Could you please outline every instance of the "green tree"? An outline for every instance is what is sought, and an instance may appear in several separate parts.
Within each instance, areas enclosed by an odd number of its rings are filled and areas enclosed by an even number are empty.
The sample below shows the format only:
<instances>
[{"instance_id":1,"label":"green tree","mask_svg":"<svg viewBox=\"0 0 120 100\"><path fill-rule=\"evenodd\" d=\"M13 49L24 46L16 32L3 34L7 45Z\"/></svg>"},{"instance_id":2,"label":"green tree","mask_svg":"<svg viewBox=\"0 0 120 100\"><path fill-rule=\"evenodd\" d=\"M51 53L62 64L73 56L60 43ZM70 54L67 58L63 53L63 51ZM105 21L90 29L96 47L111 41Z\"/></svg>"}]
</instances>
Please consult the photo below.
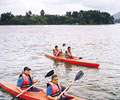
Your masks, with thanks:
<instances>
[{"instance_id":1,"label":"green tree","mask_svg":"<svg viewBox=\"0 0 120 100\"><path fill-rule=\"evenodd\" d=\"M77 11L73 11L72 16L72 17L76 18L79 17L79 13Z\"/></svg>"},{"instance_id":2,"label":"green tree","mask_svg":"<svg viewBox=\"0 0 120 100\"><path fill-rule=\"evenodd\" d=\"M114 22L114 18L109 13L105 12L101 12L97 10L92 10L86 11L80 10L79 12L75 11L71 12L66 12L66 15L61 15L63 16L57 15L45 15L45 11L43 10L41 10L40 14L42 15L35 15L31 13L33 12L29 11L25 13L27 14L25 16L19 15L15 16L10 12L5 13L1 14L0 23L2 25L7 25L11 24L16 25L44 25L49 24L47 25L55 24L53 25L60 24L79 24L83 25L88 24L92 25L95 24L113 24Z\"/></svg>"},{"instance_id":3,"label":"green tree","mask_svg":"<svg viewBox=\"0 0 120 100\"><path fill-rule=\"evenodd\" d=\"M32 16L32 12L31 11L27 11L29 12L26 12L26 17L28 17Z\"/></svg>"},{"instance_id":4,"label":"green tree","mask_svg":"<svg viewBox=\"0 0 120 100\"><path fill-rule=\"evenodd\" d=\"M70 16L68 17L72 16L72 13L71 12L66 12L66 16Z\"/></svg>"},{"instance_id":5,"label":"green tree","mask_svg":"<svg viewBox=\"0 0 120 100\"><path fill-rule=\"evenodd\" d=\"M41 16L44 16L45 15L45 11L43 10L41 10L40 13Z\"/></svg>"},{"instance_id":6,"label":"green tree","mask_svg":"<svg viewBox=\"0 0 120 100\"><path fill-rule=\"evenodd\" d=\"M12 18L15 16L10 12L5 13L1 14L1 20L0 20L2 24L12 24Z\"/></svg>"}]
</instances>

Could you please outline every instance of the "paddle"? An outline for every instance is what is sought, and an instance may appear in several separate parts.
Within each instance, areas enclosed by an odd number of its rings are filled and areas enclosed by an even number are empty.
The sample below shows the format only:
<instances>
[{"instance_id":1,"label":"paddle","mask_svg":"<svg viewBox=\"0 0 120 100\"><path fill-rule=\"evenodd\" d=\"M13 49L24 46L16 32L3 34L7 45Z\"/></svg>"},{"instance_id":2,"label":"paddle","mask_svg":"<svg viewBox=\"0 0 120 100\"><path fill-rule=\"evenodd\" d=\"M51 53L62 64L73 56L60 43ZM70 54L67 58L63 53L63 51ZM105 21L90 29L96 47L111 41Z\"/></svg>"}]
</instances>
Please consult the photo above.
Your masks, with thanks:
<instances>
[{"instance_id":1,"label":"paddle","mask_svg":"<svg viewBox=\"0 0 120 100\"><path fill-rule=\"evenodd\" d=\"M63 43L62 47L63 45L63 47L67 45L64 43Z\"/></svg>"},{"instance_id":2,"label":"paddle","mask_svg":"<svg viewBox=\"0 0 120 100\"><path fill-rule=\"evenodd\" d=\"M22 92L16 96L11 99L12 100L13 100L21 95L32 87L38 83L37 81L36 83L35 83L29 87L23 92ZM47 74L46 74L44 78L40 79L42 80L47 77L49 77L54 74L54 70L49 71Z\"/></svg>"},{"instance_id":3,"label":"paddle","mask_svg":"<svg viewBox=\"0 0 120 100\"><path fill-rule=\"evenodd\" d=\"M79 59L84 59L81 57L79 57Z\"/></svg>"},{"instance_id":4,"label":"paddle","mask_svg":"<svg viewBox=\"0 0 120 100\"><path fill-rule=\"evenodd\" d=\"M83 78L81 77L85 74L84 73L83 71L79 71L76 75L74 81L73 79L72 84L77 80L79 80L81 78ZM64 94L69 87L69 86L57 97L59 98Z\"/></svg>"}]
</instances>

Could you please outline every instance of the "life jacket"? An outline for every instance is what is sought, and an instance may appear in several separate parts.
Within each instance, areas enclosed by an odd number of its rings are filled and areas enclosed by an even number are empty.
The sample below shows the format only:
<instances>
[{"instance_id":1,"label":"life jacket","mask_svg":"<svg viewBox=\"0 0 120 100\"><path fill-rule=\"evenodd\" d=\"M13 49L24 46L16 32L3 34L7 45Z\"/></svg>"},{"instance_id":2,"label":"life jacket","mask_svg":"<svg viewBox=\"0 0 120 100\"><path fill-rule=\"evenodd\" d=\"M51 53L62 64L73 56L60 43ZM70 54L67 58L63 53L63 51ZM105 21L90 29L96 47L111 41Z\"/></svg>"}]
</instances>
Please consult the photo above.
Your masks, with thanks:
<instances>
[{"instance_id":1,"label":"life jacket","mask_svg":"<svg viewBox=\"0 0 120 100\"><path fill-rule=\"evenodd\" d=\"M23 72L20 76L21 77L23 77L23 80L21 88L22 90L26 90L29 86L30 88L30 84L29 79ZM29 75L30 78L33 83L33 79L31 75ZM29 89L29 90L33 90L31 89L33 88Z\"/></svg>"},{"instance_id":2,"label":"life jacket","mask_svg":"<svg viewBox=\"0 0 120 100\"><path fill-rule=\"evenodd\" d=\"M68 56L72 56L72 53L71 52L67 50L66 52Z\"/></svg>"},{"instance_id":3,"label":"life jacket","mask_svg":"<svg viewBox=\"0 0 120 100\"><path fill-rule=\"evenodd\" d=\"M62 88L60 83L59 81L57 85L51 82L48 82L47 86L49 86L49 84L52 88L51 95L52 97L56 97L59 96L62 91Z\"/></svg>"},{"instance_id":4,"label":"life jacket","mask_svg":"<svg viewBox=\"0 0 120 100\"><path fill-rule=\"evenodd\" d=\"M56 56L59 54L59 50L53 49L53 53L55 57Z\"/></svg>"}]
</instances>

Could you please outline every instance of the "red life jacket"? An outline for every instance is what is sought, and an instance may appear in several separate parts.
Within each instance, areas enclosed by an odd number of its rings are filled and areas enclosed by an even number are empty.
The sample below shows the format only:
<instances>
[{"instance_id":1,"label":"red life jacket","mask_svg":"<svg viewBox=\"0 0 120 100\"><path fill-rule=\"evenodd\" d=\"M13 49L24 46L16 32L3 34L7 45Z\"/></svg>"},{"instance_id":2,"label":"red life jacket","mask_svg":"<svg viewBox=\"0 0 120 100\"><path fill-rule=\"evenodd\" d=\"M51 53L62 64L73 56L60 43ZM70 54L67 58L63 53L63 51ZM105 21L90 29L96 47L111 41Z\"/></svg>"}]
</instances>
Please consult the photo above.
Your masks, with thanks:
<instances>
[{"instance_id":1,"label":"red life jacket","mask_svg":"<svg viewBox=\"0 0 120 100\"><path fill-rule=\"evenodd\" d=\"M23 80L21 88L23 90L28 89L26 88L30 87L29 77L30 77L32 82L33 82L33 79L30 74L28 78L24 73L20 75L23 77ZM31 89L32 89L32 88L31 87Z\"/></svg>"},{"instance_id":2,"label":"red life jacket","mask_svg":"<svg viewBox=\"0 0 120 100\"><path fill-rule=\"evenodd\" d=\"M62 91L62 88L60 83L59 81L57 85L51 82L48 82L48 83L52 88L51 94L52 92L51 96L54 97L55 97L59 96Z\"/></svg>"},{"instance_id":3,"label":"red life jacket","mask_svg":"<svg viewBox=\"0 0 120 100\"><path fill-rule=\"evenodd\" d=\"M53 49L53 53L55 57L56 56L59 54L59 50Z\"/></svg>"},{"instance_id":4,"label":"red life jacket","mask_svg":"<svg viewBox=\"0 0 120 100\"><path fill-rule=\"evenodd\" d=\"M68 56L72 56L72 53L71 52L67 50L67 54Z\"/></svg>"}]
</instances>

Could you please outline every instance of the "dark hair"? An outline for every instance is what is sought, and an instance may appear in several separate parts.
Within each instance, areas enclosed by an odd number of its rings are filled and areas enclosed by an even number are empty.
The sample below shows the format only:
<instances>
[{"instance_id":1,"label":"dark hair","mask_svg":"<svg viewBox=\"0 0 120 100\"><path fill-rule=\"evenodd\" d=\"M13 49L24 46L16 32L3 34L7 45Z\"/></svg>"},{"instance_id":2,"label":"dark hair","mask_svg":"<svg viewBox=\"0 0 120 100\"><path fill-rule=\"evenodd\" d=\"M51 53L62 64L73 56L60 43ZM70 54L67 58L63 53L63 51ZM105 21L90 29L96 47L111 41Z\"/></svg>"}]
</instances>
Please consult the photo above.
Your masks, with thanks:
<instances>
[{"instance_id":1,"label":"dark hair","mask_svg":"<svg viewBox=\"0 0 120 100\"><path fill-rule=\"evenodd\" d=\"M53 75L51 78L53 81L53 78L57 77L57 75Z\"/></svg>"},{"instance_id":2,"label":"dark hair","mask_svg":"<svg viewBox=\"0 0 120 100\"><path fill-rule=\"evenodd\" d=\"M68 49L70 48L72 47L68 47Z\"/></svg>"},{"instance_id":3,"label":"dark hair","mask_svg":"<svg viewBox=\"0 0 120 100\"><path fill-rule=\"evenodd\" d=\"M56 48L58 48L57 44L55 47Z\"/></svg>"},{"instance_id":4,"label":"dark hair","mask_svg":"<svg viewBox=\"0 0 120 100\"><path fill-rule=\"evenodd\" d=\"M32 70L28 67L24 67L24 71L25 71L28 70L26 71Z\"/></svg>"}]
</instances>

